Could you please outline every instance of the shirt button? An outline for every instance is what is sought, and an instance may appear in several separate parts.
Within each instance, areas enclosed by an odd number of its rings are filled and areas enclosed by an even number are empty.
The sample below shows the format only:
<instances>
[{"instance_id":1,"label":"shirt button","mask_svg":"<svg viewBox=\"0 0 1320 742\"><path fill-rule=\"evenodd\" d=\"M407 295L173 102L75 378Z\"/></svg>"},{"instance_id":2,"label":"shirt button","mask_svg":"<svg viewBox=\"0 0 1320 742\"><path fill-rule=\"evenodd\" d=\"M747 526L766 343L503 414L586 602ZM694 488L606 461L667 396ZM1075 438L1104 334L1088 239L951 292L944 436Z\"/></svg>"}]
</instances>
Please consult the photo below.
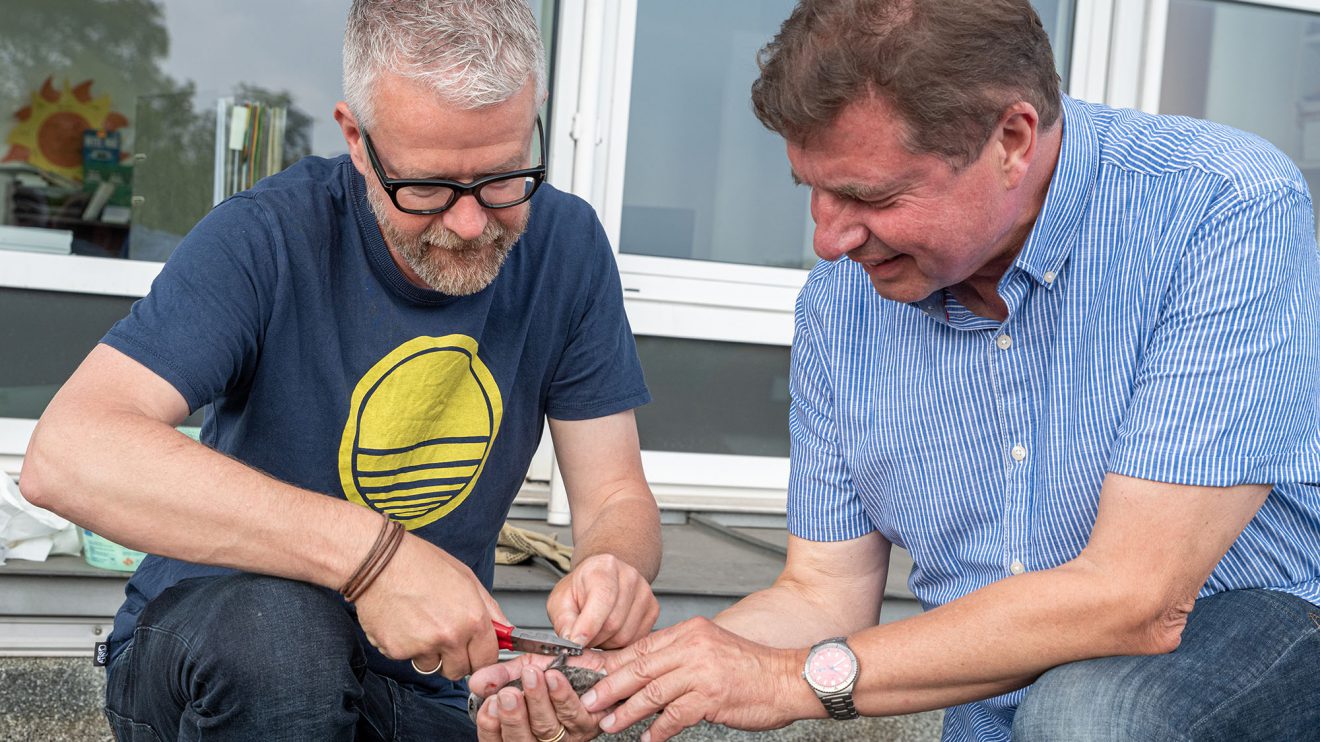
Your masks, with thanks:
<instances>
[{"instance_id":1,"label":"shirt button","mask_svg":"<svg viewBox=\"0 0 1320 742\"><path fill-rule=\"evenodd\" d=\"M1015 445L1011 450L1011 455L1014 460L1021 461L1025 459L1027 454L1027 451L1025 447L1021 445Z\"/></svg>"},{"instance_id":2,"label":"shirt button","mask_svg":"<svg viewBox=\"0 0 1320 742\"><path fill-rule=\"evenodd\" d=\"M996 338L996 345L1002 350L1006 350L1010 348L1012 344L1012 338L1006 334L1002 334Z\"/></svg>"},{"instance_id":3,"label":"shirt button","mask_svg":"<svg viewBox=\"0 0 1320 742\"><path fill-rule=\"evenodd\" d=\"M1053 283L1056 277L1056 273L1052 271L1047 271L1042 276L1044 281L1048 284Z\"/></svg>"},{"instance_id":4,"label":"shirt button","mask_svg":"<svg viewBox=\"0 0 1320 742\"><path fill-rule=\"evenodd\" d=\"M1010 572L1015 575L1023 574L1026 570L1025 566L1018 560L1014 560L1010 566Z\"/></svg>"}]
</instances>

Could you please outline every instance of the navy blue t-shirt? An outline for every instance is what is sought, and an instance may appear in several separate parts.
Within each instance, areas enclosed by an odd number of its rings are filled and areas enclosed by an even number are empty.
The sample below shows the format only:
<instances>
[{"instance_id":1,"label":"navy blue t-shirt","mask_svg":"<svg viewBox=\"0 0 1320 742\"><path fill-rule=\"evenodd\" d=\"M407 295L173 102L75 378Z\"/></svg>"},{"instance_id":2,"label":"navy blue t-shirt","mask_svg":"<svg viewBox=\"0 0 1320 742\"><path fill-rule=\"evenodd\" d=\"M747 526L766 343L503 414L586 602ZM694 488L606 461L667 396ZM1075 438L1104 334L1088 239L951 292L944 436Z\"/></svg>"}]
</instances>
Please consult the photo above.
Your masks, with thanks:
<instances>
[{"instance_id":1,"label":"navy blue t-shirt","mask_svg":"<svg viewBox=\"0 0 1320 742\"><path fill-rule=\"evenodd\" d=\"M201 441L285 482L381 511L468 565L489 589L496 538L540 441L545 417L574 421L610 415L650 401L623 306L619 279L608 241L592 209L580 199L545 184L532 199L529 224L492 284L472 296L454 297L418 288L407 281L389 254L365 196L364 180L346 156L332 160L309 158L219 205L194 228L165 265L149 292L102 340L171 382L193 410L207 407ZM110 642L118 649L127 640L145 603L181 579L230 571L151 555L131 578ZM421 676L367 647L374 669L466 702L443 678Z\"/></svg>"}]
</instances>

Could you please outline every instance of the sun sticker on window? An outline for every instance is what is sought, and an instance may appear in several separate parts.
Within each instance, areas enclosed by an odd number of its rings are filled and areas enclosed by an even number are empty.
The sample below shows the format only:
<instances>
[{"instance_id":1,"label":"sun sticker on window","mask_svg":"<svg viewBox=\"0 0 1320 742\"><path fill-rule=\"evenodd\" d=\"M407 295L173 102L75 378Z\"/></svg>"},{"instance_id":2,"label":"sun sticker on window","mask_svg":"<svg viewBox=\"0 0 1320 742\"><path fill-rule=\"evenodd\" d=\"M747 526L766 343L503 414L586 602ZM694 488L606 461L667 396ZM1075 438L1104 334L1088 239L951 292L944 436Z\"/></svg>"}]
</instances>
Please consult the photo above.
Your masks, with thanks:
<instances>
[{"instance_id":1,"label":"sun sticker on window","mask_svg":"<svg viewBox=\"0 0 1320 742\"><path fill-rule=\"evenodd\" d=\"M347 499L388 515L412 530L433 522L459 507L476 485L502 421L502 396L485 364L478 357L476 340L462 334L442 337L418 337L399 346L371 368L356 385L341 442L339 460L341 483Z\"/></svg>"},{"instance_id":2,"label":"sun sticker on window","mask_svg":"<svg viewBox=\"0 0 1320 742\"><path fill-rule=\"evenodd\" d=\"M129 121L121 114L113 111L110 96L106 94L94 99L91 94L92 80L87 80L72 88L66 79L60 92L55 90L48 77L39 91L32 93L31 104L17 111L14 116L18 121L5 139L10 148L1 161L24 161L43 170L77 180L83 179L83 133L89 129L112 131L127 125Z\"/></svg>"}]
</instances>

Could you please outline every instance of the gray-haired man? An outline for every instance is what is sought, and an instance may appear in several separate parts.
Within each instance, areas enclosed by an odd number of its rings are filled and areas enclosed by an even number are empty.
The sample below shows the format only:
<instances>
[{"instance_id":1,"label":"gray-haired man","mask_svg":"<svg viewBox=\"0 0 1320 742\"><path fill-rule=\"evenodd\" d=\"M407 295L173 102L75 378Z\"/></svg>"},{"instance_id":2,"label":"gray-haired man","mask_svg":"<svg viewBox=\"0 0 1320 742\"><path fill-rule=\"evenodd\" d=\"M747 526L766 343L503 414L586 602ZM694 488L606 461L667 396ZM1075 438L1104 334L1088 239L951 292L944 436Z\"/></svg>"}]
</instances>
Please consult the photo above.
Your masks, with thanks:
<instances>
[{"instance_id":1,"label":"gray-haired man","mask_svg":"<svg viewBox=\"0 0 1320 742\"><path fill-rule=\"evenodd\" d=\"M220 205L185 238L146 298L112 329L52 402L33 437L20 485L27 497L128 546L152 552L131 580L111 638L107 714L121 740L148 730L161 739L455 739L474 736L461 677L498 659L493 620L507 621L490 595L495 540L548 418L574 511L575 569L552 591L547 610L557 631L590 646L623 646L650 631L659 610L648 585L658 569L658 513L641 471L633 408L648 401L607 239L589 206L544 184L544 144L536 111L544 96L544 56L536 24L524 0L360 1L351 10L345 40L345 101L334 111L351 153L335 160L309 158ZM199 446L173 430L191 411L208 410Z\"/></svg>"}]
</instances>

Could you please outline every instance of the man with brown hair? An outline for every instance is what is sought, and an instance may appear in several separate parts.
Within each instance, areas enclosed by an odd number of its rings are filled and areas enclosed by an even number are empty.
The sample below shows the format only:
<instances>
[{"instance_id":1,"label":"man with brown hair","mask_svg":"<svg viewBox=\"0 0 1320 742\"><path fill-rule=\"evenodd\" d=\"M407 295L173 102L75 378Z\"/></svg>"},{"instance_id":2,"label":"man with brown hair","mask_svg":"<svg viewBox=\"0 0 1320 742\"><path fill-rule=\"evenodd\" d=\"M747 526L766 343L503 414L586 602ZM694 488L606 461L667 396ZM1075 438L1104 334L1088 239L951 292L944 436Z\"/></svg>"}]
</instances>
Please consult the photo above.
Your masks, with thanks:
<instances>
[{"instance_id":1,"label":"man with brown hair","mask_svg":"<svg viewBox=\"0 0 1320 742\"><path fill-rule=\"evenodd\" d=\"M1118 110L1061 96L1046 35L1028 0L802 0L763 55L752 97L760 120L784 137L795 180L810 187L818 264L799 297L793 351L788 563L777 582L719 615L660 631L605 660L609 675L582 700L600 721L611 732L658 712L648 740L658 742L703 719L744 729L770 729L804 718L899 714L946 707L946 740L1302 739L1320 730L1320 486L1320 270L1311 200L1297 167L1261 139L1207 122ZM908 549L915 564L909 583L925 613L877 626L892 544Z\"/></svg>"}]
</instances>

